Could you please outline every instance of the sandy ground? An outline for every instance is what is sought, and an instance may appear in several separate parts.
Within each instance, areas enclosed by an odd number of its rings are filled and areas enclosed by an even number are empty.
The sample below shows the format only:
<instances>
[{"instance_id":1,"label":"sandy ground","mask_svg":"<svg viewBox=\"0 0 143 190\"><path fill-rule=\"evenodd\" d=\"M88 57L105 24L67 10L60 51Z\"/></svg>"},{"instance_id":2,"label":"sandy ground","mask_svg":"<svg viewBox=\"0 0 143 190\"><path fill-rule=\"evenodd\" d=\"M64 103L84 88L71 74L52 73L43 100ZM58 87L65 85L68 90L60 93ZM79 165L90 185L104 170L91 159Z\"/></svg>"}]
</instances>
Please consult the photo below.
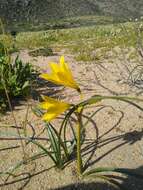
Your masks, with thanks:
<instances>
[{"instance_id":1,"label":"sandy ground","mask_svg":"<svg viewBox=\"0 0 143 190\"><path fill-rule=\"evenodd\" d=\"M143 116L142 111L126 103L111 100L107 100L97 104L96 108L90 108L85 110L85 114L89 116L94 112L92 111L101 108L93 119L86 128L86 137L89 140L83 149L83 157L87 169L103 166L106 167L112 167L129 168L134 171L143 173ZM84 95L84 100L95 94L110 95L122 95L142 97L142 91L141 80L137 80L137 83L132 84L136 79L137 76L136 71L132 73L132 79L130 74L134 67L136 66L137 60L130 60L129 57L133 50L133 49L124 50L124 52L117 48L114 48L114 56L110 53L106 59L92 63L75 62L73 55L65 55L65 58L73 72L76 80L79 82ZM17 176L11 177L4 184L5 176L0 177L0 189L5 190L16 190L20 189L31 190L78 190L82 189L89 190L115 190L116 188L103 181L95 179L93 180L78 180L76 173L76 165L74 161L62 171L50 167L53 165L48 157L44 157L21 167L16 173ZM0 141L0 172L14 165L22 159L22 152L17 141ZM34 58L29 56L27 51L25 50L20 52L20 57L26 62L28 61L39 67L40 69L49 71L48 61L52 61L58 62L59 56L64 55L64 51L59 53L55 56L49 57L40 57ZM63 89L60 87L56 87L48 87L44 93L47 94L60 97L70 102L79 102L79 97L77 93L70 89ZM128 190L143 190L143 179L138 180L132 177L116 175L119 182ZM21 101L14 109L14 114L20 127L25 117L27 108L27 102ZM34 115L29 108L28 120L34 127L37 134L42 131L42 121ZM3 123L8 124L14 124L10 111L4 116L0 118L1 127ZM29 144L26 149L27 155L31 155L37 152L37 148ZM16 133L16 128L2 127L0 128L1 134L8 132ZM28 104L32 105L36 103L32 100L28 100ZM31 128L28 128L28 134L31 134ZM138 62L142 61L140 57ZM99 140L97 143L97 136ZM42 133L41 136L46 134Z\"/></svg>"}]
</instances>

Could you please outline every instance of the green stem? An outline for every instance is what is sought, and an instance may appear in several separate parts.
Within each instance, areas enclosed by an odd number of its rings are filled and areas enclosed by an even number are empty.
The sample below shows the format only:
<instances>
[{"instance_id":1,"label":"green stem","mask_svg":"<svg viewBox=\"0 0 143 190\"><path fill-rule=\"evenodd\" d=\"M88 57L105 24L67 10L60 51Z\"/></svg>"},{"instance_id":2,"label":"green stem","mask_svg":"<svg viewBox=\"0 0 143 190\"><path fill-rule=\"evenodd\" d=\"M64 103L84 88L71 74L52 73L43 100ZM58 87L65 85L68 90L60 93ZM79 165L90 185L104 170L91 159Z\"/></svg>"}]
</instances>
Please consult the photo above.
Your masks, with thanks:
<instances>
[{"instance_id":1,"label":"green stem","mask_svg":"<svg viewBox=\"0 0 143 190\"><path fill-rule=\"evenodd\" d=\"M77 131L77 171L79 176L81 176L83 170L83 166L81 152L81 113L79 113L77 114L78 118Z\"/></svg>"}]
</instances>

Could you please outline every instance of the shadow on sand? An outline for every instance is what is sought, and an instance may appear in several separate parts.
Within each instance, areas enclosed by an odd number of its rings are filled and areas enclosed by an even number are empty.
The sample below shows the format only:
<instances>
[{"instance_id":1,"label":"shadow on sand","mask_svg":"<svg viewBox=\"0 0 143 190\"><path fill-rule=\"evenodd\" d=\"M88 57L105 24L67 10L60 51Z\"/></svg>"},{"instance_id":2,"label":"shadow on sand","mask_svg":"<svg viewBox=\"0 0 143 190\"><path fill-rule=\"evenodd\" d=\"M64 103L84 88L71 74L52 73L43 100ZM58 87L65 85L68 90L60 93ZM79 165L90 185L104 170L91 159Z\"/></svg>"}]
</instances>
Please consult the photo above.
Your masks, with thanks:
<instances>
[{"instance_id":1,"label":"shadow on sand","mask_svg":"<svg viewBox=\"0 0 143 190\"><path fill-rule=\"evenodd\" d=\"M75 184L71 184L63 187L59 187L55 189L46 189L49 190L143 190L143 170L143 165L142 167L132 170L131 171L135 172L133 173L141 174L142 176L142 177L138 178L136 178L132 176L124 177L118 176L114 175L116 176L111 175L112 178L111 183L112 181L115 185L115 186L109 183L105 182L93 182L93 179L92 182L87 182Z\"/></svg>"}]
</instances>

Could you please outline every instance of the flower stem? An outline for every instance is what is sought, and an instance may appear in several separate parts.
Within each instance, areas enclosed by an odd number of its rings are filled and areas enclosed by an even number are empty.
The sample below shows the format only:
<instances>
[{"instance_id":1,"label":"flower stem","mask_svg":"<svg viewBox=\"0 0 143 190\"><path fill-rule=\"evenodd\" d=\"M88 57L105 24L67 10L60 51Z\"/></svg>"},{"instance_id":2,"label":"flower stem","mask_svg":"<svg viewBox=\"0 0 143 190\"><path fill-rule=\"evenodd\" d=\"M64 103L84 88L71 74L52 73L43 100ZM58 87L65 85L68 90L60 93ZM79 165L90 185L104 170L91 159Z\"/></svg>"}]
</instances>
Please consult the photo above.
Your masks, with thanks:
<instances>
[{"instance_id":1,"label":"flower stem","mask_svg":"<svg viewBox=\"0 0 143 190\"><path fill-rule=\"evenodd\" d=\"M77 127L77 171L79 176L81 176L83 170L83 166L81 152L81 112L79 113L77 113L78 120Z\"/></svg>"}]
</instances>

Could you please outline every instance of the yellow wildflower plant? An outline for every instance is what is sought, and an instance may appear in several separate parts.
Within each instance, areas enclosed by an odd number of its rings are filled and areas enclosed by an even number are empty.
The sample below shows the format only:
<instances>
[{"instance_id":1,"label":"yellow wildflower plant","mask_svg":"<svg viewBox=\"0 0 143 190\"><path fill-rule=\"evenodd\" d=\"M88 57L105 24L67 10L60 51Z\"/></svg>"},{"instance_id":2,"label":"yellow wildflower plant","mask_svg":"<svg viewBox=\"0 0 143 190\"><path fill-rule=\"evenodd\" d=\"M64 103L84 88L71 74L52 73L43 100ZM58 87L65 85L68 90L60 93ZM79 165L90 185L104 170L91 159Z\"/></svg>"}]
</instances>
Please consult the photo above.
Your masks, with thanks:
<instances>
[{"instance_id":1,"label":"yellow wildflower plant","mask_svg":"<svg viewBox=\"0 0 143 190\"><path fill-rule=\"evenodd\" d=\"M74 79L72 73L70 69L65 61L64 56L61 56L60 61L60 63L59 64L55 63L50 63L51 70L52 72L50 74L46 73L41 74L40 77L47 80L52 82L58 85L61 85L76 89L80 94L81 92L81 91L78 85Z\"/></svg>"},{"instance_id":2,"label":"yellow wildflower plant","mask_svg":"<svg viewBox=\"0 0 143 190\"><path fill-rule=\"evenodd\" d=\"M46 110L48 111L43 115L42 119L49 122L54 119L59 115L64 112L72 106L71 104L64 102L59 101L54 99L47 96L42 96L42 97L44 101L45 102L40 103L39 106L41 109Z\"/></svg>"}]
</instances>

